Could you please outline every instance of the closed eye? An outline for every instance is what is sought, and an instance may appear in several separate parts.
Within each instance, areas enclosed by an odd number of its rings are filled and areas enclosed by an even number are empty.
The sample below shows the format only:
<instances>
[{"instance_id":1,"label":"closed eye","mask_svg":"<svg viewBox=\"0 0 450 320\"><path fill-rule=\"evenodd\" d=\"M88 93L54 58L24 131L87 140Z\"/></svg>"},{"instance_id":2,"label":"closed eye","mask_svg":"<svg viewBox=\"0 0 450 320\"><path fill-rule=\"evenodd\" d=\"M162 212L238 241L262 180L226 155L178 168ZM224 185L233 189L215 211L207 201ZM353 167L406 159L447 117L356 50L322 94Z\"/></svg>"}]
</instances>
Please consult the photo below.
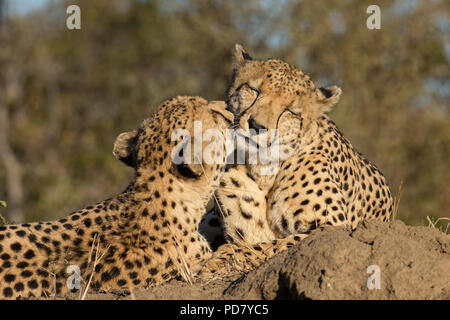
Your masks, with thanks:
<instances>
[{"instance_id":1,"label":"closed eye","mask_svg":"<svg viewBox=\"0 0 450 320\"><path fill-rule=\"evenodd\" d=\"M233 94L233 95L238 94L240 94L240 91L244 86L255 92L256 95L252 103L243 110L242 111L240 106L239 105L238 111L241 115L243 114L252 107L259 98L260 96L260 91L247 83L243 83L238 87L237 88Z\"/></svg>"},{"instance_id":2,"label":"closed eye","mask_svg":"<svg viewBox=\"0 0 450 320\"><path fill-rule=\"evenodd\" d=\"M197 179L201 176L192 171L192 169L186 164L182 163L176 166L178 173L184 177L193 179Z\"/></svg>"},{"instance_id":3,"label":"closed eye","mask_svg":"<svg viewBox=\"0 0 450 320\"><path fill-rule=\"evenodd\" d=\"M243 83L241 84L236 88L235 92L237 92L241 90L244 86L247 87L252 90L257 91L255 92L259 93L259 90L251 86L247 83Z\"/></svg>"}]
</instances>

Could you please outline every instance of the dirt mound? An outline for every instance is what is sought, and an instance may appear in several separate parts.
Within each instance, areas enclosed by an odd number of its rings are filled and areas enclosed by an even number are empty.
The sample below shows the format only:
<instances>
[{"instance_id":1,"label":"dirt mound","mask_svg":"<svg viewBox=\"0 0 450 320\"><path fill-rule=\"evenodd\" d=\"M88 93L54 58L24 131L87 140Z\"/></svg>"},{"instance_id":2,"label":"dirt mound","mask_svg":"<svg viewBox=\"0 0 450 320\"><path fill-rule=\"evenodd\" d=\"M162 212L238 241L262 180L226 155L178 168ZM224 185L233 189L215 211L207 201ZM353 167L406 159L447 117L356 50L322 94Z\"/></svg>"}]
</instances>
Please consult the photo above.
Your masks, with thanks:
<instances>
[{"instance_id":1,"label":"dirt mound","mask_svg":"<svg viewBox=\"0 0 450 320\"><path fill-rule=\"evenodd\" d=\"M390 224L374 221L365 222L355 231L350 233L341 228L328 228L322 231L318 231L288 251L278 255L230 286L224 293L224 298L243 299L422 299L450 299L450 236L435 229L407 226L399 221ZM379 281L380 289L368 289L367 283L369 276L371 285L376 285L376 273L380 274ZM379 272L374 273L378 268Z\"/></svg>"},{"instance_id":2,"label":"dirt mound","mask_svg":"<svg viewBox=\"0 0 450 320\"><path fill-rule=\"evenodd\" d=\"M289 250L282 253L245 275L234 274L207 282L197 282L192 285L179 281L173 281L154 288L134 290L133 295L94 294L88 295L88 299L273 299L450 299L450 236L432 228L407 226L401 222L387 223L368 221L360 225L356 231L350 232L340 227L331 227L316 231L309 237ZM380 289L368 290L367 281L371 278L370 284L375 286L379 284ZM379 282L375 279L379 274Z\"/></svg>"}]
</instances>

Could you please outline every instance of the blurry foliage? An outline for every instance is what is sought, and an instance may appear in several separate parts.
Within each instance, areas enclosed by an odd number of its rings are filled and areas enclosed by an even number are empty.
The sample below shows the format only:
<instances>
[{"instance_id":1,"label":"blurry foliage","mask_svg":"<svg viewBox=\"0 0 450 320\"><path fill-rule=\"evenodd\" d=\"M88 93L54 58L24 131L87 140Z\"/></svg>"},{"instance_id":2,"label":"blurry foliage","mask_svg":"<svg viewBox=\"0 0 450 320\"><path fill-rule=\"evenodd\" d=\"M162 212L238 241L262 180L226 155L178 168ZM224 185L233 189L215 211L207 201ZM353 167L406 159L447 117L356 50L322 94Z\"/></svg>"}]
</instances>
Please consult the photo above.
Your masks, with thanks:
<instances>
[{"instance_id":1,"label":"blurry foliage","mask_svg":"<svg viewBox=\"0 0 450 320\"><path fill-rule=\"evenodd\" d=\"M231 74L231 48L235 42L242 43L255 58L278 57L310 73L317 85L337 84L343 88L343 100L330 115L357 148L380 167L387 177L394 195L401 180L404 186L398 217L411 223L424 223L426 216L450 216L450 153L449 58L444 46L448 45L450 3L446 1L416 1L413 10L398 9L400 1L376 1L382 12L382 30L367 30L365 9L374 1L255 1L215 1L189 0L141 1L82 0L69 2L81 6L82 31L70 31L65 28L65 6L53 4L26 17L12 17L4 28L0 46L0 108L6 108L9 126L8 142L20 167L20 179L24 195L18 206L25 215L24 220L52 219L120 192L130 179L133 172L114 159L111 152L114 140L120 132L136 128L142 120L150 115L160 101L176 95L199 95L209 99L222 99ZM0 183L0 197L9 201L8 183ZM0 160L0 181L7 181L6 165ZM21 220L10 215L7 208L5 212L9 220Z\"/></svg>"}]
</instances>

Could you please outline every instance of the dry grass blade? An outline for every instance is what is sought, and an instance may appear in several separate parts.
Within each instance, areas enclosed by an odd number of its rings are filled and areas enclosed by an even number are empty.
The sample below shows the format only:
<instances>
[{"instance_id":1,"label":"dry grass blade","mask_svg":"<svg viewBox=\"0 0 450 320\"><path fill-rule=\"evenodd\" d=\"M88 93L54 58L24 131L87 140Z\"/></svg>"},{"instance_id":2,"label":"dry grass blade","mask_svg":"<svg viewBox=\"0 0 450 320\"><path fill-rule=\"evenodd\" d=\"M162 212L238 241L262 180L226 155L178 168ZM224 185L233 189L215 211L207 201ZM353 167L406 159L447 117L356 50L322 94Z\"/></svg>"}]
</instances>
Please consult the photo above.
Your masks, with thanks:
<instances>
[{"instance_id":1,"label":"dry grass blade","mask_svg":"<svg viewBox=\"0 0 450 320\"><path fill-rule=\"evenodd\" d=\"M183 277L183 279L191 285L193 284L193 278L192 273L187 262L183 252L182 247L179 242L176 236L171 227L169 227L169 229L175 241L176 246L175 246L179 259L181 262L181 264L179 263L178 258L171 257L172 260L181 276Z\"/></svg>"},{"instance_id":2,"label":"dry grass blade","mask_svg":"<svg viewBox=\"0 0 450 320\"><path fill-rule=\"evenodd\" d=\"M392 221L395 221L396 219L399 206L400 201L401 199L403 187L403 181L404 180L400 181L399 189L398 190L397 197L395 198L394 205L393 213L392 217Z\"/></svg>"},{"instance_id":3,"label":"dry grass blade","mask_svg":"<svg viewBox=\"0 0 450 320\"><path fill-rule=\"evenodd\" d=\"M6 217L5 219L1 213L0 214L0 225L7 225L7 222Z\"/></svg>"},{"instance_id":4,"label":"dry grass blade","mask_svg":"<svg viewBox=\"0 0 450 320\"><path fill-rule=\"evenodd\" d=\"M439 230L445 233L448 233L449 228L450 224L450 218L444 217L438 218L433 222L432 218L429 216L426 217L429 224L428 227L431 227ZM442 226L438 228L437 225L437 224L442 221L448 221L445 231Z\"/></svg>"},{"instance_id":5,"label":"dry grass blade","mask_svg":"<svg viewBox=\"0 0 450 320\"><path fill-rule=\"evenodd\" d=\"M244 192L250 193L254 193L254 191L241 188L230 187L226 187L221 186L217 187L222 190L229 191L235 191L243 193Z\"/></svg>"},{"instance_id":6,"label":"dry grass blade","mask_svg":"<svg viewBox=\"0 0 450 320\"><path fill-rule=\"evenodd\" d=\"M56 299L56 274L52 272L50 273L52 276L52 290L51 299L54 300Z\"/></svg>"},{"instance_id":7,"label":"dry grass blade","mask_svg":"<svg viewBox=\"0 0 450 320\"><path fill-rule=\"evenodd\" d=\"M109 244L101 255L99 255L99 248L100 242L99 237L94 237L93 247L96 246L94 263L92 269L92 271L90 275L89 280L85 287L84 292L81 298L81 300L85 300L86 295L88 291L92 280L95 273L95 269L97 265L103 258L106 253L109 249L110 248L110 244ZM96 240L97 244L95 246L95 242Z\"/></svg>"},{"instance_id":8,"label":"dry grass blade","mask_svg":"<svg viewBox=\"0 0 450 320\"><path fill-rule=\"evenodd\" d=\"M233 269L238 270L242 269L242 267L243 263L240 262L237 255L236 254L233 247L230 247L230 249L232 252L232 257L231 255L232 261L232 263Z\"/></svg>"},{"instance_id":9,"label":"dry grass blade","mask_svg":"<svg viewBox=\"0 0 450 320\"><path fill-rule=\"evenodd\" d=\"M7 225L7 222L6 217L5 219L1 213L0 214L0 225ZM6 208L7 206L6 202L1 200L0 201L0 207L2 207Z\"/></svg>"},{"instance_id":10,"label":"dry grass blade","mask_svg":"<svg viewBox=\"0 0 450 320\"><path fill-rule=\"evenodd\" d=\"M92 258L94 249L96 245L97 241L98 234L96 233L94 236L93 240L89 254L88 264L86 270L88 271L91 265ZM82 296L82 295L85 290L80 290L80 295L79 297L81 300ZM84 281L85 283L87 280L87 278L85 278Z\"/></svg>"},{"instance_id":11,"label":"dry grass blade","mask_svg":"<svg viewBox=\"0 0 450 320\"><path fill-rule=\"evenodd\" d=\"M431 219L430 216L428 216L426 217L429 224L428 223L428 227L432 227L435 228L435 225Z\"/></svg>"},{"instance_id":12,"label":"dry grass blade","mask_svg":"<svg viewBox=\"0 0 450 320\"><path fill-rule=\"evenodd\" d=\"M317 217L316 213L316 209L314 208L313 207L313 211L315 222L315 227L317 230L318 226Z\"/></svg>"},{"instance_id":13,"label":"dry grass blade","mask_svg":"<svg viewBox=\"0 0 450 320\"><path fill-rule=\"evenodd\" d=\"M247 242L244 237L239 230L235 227L234 226L234 230L238 236L239 237L232 237L233 239L239 246L244 247L250 250L253 254L261 259L263 259L262 255L261 257L261 252L256 251L253 247L253 245Z\"/></svg>"}]
</instances>

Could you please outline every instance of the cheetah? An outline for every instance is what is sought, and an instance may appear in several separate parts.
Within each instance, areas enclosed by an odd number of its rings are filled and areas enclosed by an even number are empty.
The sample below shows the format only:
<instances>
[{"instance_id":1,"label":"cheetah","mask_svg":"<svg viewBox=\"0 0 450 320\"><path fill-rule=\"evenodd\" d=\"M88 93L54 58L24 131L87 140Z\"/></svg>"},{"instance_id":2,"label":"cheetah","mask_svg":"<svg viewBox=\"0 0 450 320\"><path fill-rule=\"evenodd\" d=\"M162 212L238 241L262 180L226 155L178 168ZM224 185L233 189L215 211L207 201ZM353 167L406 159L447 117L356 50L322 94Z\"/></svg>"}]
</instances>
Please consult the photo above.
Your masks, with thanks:
<instances>
[{"instance_id":1,"label":"cheetah","mask_svg":"<svg viewBox=\"0 0 450 320\"><path fill-rule=\"evenodd\" d=\"M262 61L254 60L241 45L236 45L233 54L233 76L227 92L227 106L235 115L235 125L245 130L249 142L244 151L249 152L248 145L252 143L258 146L261 135L270 143L278 131L279 165L265 164L243 164L228 167L220 182L217 194L219 205L214 214L222 219L228 240L241 246L227 245L210 260L207 269L226 268L227 261L236 255L232 253L240 249L242 262L250 264L243 269L250 269L274 254L272 248L276 251L284 250L297 241L305 238L312 230L328 225L345 225L354 230L360 221L367 219L389 220L393 211L393 199L385 178L378 168L357 151L338 129L327 113L339 102L342 90L336 86L317 89L309 76L297 68L279 60L271 59ZM255 244L260 254L263 248L269 251L259 257L255 256Z\"/></svg>"},{"instance_id":2,"label":"cheetah","mask_svg":"<svg viewBox=\"0 0 450 320\"><path fill-rule=\"evenodd\" d=\"M205 239L198 231L198 224L204 213L206 204L219 182L225 165L204 163L174 164L171 153L180 139L172 141L172 134L179 129L184 129L192 134L195 120L201 120L203 131L213 127L223 133L234 120L234 115L225 109L225 103L220 101L208 101L199 97L178 96L160 104L155 114L144 121L137 130L120 134L115 141L113 154L118 159L135 170L134 178L125 190L117 196L75 212L56 221L28 223L17 225L0 226L0 298L11 299L60 295L68 292L66 267L77 266L86 286L91 283L90 289L106 291L113 289L155 285L183 275L180 269L189 273L190 268L209 255L210 249Z\"/></svg>"},{"instance_id":3,"label":"cheetah","mask_svg":"<svg viewBox=\"0 0 450 320\"><path fill-rule=\"evenodd\" d=\"M363 219L378 219L386 221L390 218L393 208L393 199L385 178L379 169L360 154L342 134L327 113L339 101L342 91L336 86L316 89L310 77L295 67L279 60L271 59L263 61L254 61L241 45L237 45L234 54L234 75L227 94L229 107L237 114L240 127L253 130L266 129L269 135L273 129L279 129L279 155L281 164L279 170L274 170L274 174L261 175L261 165L241 165L231 169L223 176L218 194L224 208L239 206L242 210L229 210L237 221L232 223L237 227L246 226L254 217L268 223L255 222L252 226L256 226L250 234L263 234L262 238L256 239L250 243L278 238L297 233L306 233L324 224L330 225L347 224L353 228ZM265 236L271 233L263 228L269 228L272 232L270 239ZM260 201L263 194L267 201ZM244 191L239 190L240 186L244 186Z\"/></svg>"}]
</instances>

